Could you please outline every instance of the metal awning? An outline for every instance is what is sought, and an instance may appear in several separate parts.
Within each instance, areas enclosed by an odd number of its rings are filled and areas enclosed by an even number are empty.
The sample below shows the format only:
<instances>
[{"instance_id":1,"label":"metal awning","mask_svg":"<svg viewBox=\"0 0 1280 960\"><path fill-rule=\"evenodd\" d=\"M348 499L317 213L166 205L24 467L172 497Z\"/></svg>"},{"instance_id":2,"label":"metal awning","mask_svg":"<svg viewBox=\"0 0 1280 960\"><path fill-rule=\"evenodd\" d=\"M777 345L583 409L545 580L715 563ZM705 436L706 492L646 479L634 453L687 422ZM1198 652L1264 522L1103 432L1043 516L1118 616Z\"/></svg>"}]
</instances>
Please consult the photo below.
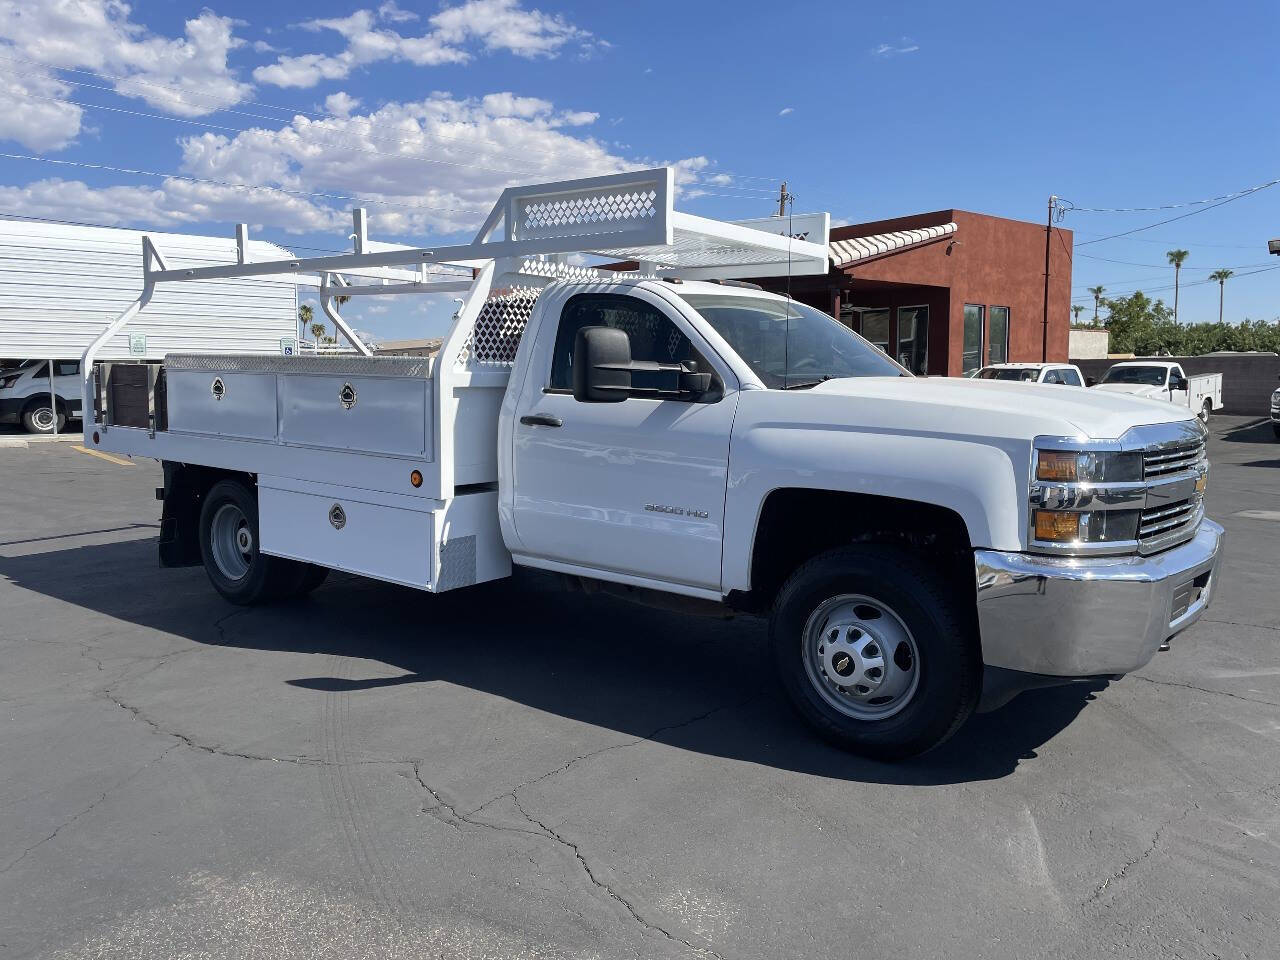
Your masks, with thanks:
<instances>
[{"instance_id":1,"label":"metal awning","mask_svg":"<svg viewBox=\"0 0 1280 960\"><path fill-rule=\"evenodd\" d=\"M845 268L869 260L878 258L937 241L956 233L958 228L954 221L945 224L910 230L896 231L841 240L831 240L828 245L831 262L837 268Z\"/></svg>"}]
</instances>

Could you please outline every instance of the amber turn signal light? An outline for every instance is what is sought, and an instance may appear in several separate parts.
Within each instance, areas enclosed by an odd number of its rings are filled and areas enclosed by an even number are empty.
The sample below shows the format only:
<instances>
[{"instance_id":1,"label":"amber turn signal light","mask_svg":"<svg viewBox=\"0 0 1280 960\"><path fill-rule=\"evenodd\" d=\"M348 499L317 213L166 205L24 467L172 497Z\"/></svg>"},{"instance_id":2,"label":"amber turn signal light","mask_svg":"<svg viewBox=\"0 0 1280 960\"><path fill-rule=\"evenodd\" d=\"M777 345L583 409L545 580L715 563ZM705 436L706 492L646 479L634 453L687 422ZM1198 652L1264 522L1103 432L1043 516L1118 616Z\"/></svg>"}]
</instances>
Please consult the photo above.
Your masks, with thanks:
<instances>
[{"instance_id":1,"label":"amber turn signal light","mask_svg":"<svg viewBox=\"0 0 1280 960\"><path fill-rule=\"evenodd\" d=\"M1036 479L1060 482L1076 482L1078 475L1078 453L1073 451L1061 451L1044 450L1038 451Z\"/></svg>"},{"instance_id":2,"label":"amber turn signal light","mask_svg":"<svg viewBox=\"0 0 1280 960\"><path fill-rule=\"evenodd\" d=\"M1050 510L1036 510L1034 520L1036 540L1048 542L1070 542L1079 539L1080 514L1075 512Z\"/></svg>"},{"instance_id":3,"label":"amber turn signal light","mask_svg":"<svg viewBox=\"0 0 1280 960\"><path fill-rule=\"evenodd\" d=\"M415 488L421 487L423 480L423 476L421 472L415 469L411 472L410 477L411 485Z\"/></svg>"}]
</instances>

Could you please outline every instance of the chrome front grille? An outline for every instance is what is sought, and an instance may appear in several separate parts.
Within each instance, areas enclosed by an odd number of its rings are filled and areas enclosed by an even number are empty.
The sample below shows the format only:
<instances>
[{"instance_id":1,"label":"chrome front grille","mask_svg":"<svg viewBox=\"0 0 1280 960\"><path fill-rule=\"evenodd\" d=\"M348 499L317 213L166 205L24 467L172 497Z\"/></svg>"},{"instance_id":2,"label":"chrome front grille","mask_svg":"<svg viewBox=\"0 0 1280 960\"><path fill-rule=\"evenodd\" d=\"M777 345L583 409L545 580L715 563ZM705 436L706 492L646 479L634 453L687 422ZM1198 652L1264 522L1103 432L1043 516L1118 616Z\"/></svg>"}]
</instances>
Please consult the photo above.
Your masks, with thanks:
<instances>
[{"instance_id":1,"label":"chrome front grille","mask_svg":"<svg viewBox=\"0 0 1280 960\"><path fill-rule=\"evenodd\" d=\"M1191 498L1158 507L1145 509L1141 512L1138 533L1139 539L1144 541L1177 528L1193 519L1197 513L1198 500Z\"/></svg>"},{"instance_id":2,"label":"chrome front grille","mask_svg":"<svg viewBox=\"0 0 1280 960\"><path fill-rule=\"evenodd\" d=\"M1184 471L1193 468L1204 455L1205 445L1203 439L1174 446L1167 446L1145 451L1143 457L1145 478L1150 479Z\"/></svg>"}]
</instances>

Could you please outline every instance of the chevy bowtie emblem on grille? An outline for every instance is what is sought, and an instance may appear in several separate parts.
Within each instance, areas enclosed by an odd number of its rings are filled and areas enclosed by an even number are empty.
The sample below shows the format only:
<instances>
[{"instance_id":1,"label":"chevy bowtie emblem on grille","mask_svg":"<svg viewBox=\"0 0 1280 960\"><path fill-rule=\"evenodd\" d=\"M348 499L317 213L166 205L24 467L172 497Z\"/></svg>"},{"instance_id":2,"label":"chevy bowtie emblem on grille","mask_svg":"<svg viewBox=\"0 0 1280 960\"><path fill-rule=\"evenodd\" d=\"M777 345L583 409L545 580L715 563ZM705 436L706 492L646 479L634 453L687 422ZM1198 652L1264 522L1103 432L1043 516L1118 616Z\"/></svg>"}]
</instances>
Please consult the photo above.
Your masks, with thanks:
<instances>
[{"instance_id":1,"label":"chevy bowtie emblem on grille","mask_svg":"<svg viewBox=\"0 0 1280 960\"><path fill-rule=\"evenodd\" d=\"M335 503L331 507L328 514L329 521L334 528L339 530L344 527L347 519L344 511L340 504Z\"/></svg>"}]
</instances>

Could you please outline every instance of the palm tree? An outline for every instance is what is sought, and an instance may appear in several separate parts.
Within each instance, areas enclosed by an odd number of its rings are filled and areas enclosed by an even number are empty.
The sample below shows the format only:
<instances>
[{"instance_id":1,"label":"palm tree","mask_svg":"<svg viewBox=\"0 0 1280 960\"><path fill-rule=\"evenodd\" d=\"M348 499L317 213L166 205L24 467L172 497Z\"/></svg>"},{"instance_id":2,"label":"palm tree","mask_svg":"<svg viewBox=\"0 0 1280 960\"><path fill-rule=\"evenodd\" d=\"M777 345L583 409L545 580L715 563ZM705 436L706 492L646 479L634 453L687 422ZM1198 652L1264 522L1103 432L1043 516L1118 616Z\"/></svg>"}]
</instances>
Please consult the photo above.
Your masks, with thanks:
<instances>
[{"instance_id":1,"label":"palm tree","mask_svg":"<svg viewBox=\"0 0 1280 960\"><path fill-rule=\"evenodd\" d=\"M303 304L299 306L299 321L301 329L301 338L305 338L306 332L311 329L314 317L314 312L313 307L309 304Z\"/></svg>"},{"instance_id":2,"label":"palm tree","mask_svg":"<svg viewBox=\"0 0 1280 960\"><path fill-rule=\"evenodd\" d=\"M322 322L314 322L309 325L310 331L314 338L316 343L320 344L328 339L327 333L328 333L326 325Z\"/></svg>"},{"instance_id":3,"label":"palm tree","mask_svg":"<svg viewBox=\"0 0 1280 960\"><path fill-rule=\"evenodd\" d=\"M1220 289L1220 300L1219 323L1223 323L1223 306L1225 287L1225 281L1233 275L1233 270L1226 268L1221 268L1209 274L1209 279L1219 281Z\"/></svg>"},{"instance_id":4,"label":"palm tree","mask_svg":"<svg viewBox=\"0 0 1280 960\"><path fill-rule=\"evenodd\" d=\"M1175 266L1175 300L1173 316L1175 323L1178 317L1179 283L1180 277L1180 269L1183 262L1189 257L1189 252L1181 249L1167 251L1168 262Z\"/></svg>"},{"instance_id":5,"label":"palm tree","mask_svg":"<svg viewBox=\"0 0 1280 960\"><path fill-rule=\"evenodd\" d=\"M1076 304L1071 307L1074 318L1072 322L1078 324L1078 320L1080 313L1086 308L1082 305Z\"/></svg>"},{"instance_id":6,"label":"palm tree","mask_svg":"<svg viewBox=\"0 0 1280 960\"><path fill-rule=\"evenodd\" d=\"M1102 296L1105 291L1105 287L1101 285L1089 287L1088 292L1095 298L1095 308L1094 325L1098 326L1098 314L1100 303Z\"/></svg>"}]
</instances>

